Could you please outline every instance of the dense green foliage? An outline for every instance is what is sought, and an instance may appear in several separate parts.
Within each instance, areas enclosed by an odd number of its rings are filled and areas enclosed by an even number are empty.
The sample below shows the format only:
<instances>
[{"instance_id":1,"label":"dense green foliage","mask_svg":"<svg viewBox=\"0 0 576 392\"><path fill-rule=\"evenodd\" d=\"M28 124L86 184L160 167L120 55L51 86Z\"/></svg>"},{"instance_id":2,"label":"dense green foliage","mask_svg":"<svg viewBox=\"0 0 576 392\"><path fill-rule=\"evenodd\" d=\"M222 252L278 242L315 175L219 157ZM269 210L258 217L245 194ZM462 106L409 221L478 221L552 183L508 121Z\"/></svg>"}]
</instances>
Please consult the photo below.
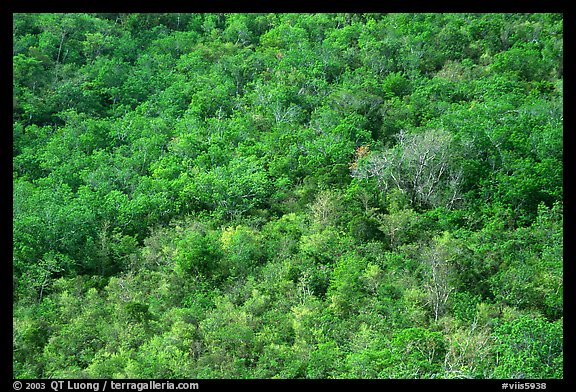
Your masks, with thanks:
<instances>
[{"instance_id":1,"label":"dense green foliage","mask_svg":"<svg viewBox=\"0 0 576 392\"><path fill-rule=\"evenodd\" d=\"M13 18L13 356L14 378L563 378L563 17L554 14L173 14L15 14Z\"/></svg>"}]
</instances>

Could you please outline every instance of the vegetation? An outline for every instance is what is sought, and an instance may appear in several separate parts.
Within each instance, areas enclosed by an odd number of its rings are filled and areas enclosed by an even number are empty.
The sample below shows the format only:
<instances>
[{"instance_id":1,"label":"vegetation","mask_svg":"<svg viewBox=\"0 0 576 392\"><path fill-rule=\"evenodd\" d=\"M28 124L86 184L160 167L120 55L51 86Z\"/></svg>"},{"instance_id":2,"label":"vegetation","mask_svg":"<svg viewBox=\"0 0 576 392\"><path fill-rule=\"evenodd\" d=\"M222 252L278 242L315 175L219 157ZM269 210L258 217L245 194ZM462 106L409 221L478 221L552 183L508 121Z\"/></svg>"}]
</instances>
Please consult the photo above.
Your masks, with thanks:
<instances>
[{"instance_id":1,"label":"vegetation","mask_svg":"<svg viewBox=\"0 0 576 392\"><path fill-rule=\"evenodd\" d=\"M561 14L177 14L36 14L13 15L13 377L27 378L563 378L563 18Z\"/></svg>"}]
</instances>

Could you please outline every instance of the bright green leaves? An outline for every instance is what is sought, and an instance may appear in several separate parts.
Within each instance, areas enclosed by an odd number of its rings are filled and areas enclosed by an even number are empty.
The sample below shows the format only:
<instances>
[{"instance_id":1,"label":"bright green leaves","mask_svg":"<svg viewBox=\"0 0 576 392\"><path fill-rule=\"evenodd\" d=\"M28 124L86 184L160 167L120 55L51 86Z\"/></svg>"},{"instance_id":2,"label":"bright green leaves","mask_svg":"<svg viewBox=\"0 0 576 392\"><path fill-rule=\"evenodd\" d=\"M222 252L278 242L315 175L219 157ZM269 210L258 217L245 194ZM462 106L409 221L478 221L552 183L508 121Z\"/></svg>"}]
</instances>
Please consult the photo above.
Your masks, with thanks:
<instances>
[{"instance_id":1,"label":"bright green leaves","mask_svg":"<svg viewBox=\"0 0 576 392\"><path fill-rule=\"evenodd\" d=\"M550 378L563 378L563 328L562 319L552 323L540 317L523 316L515 320L506 322L495 329L493 336L497 342L495 348L497 355L497 361L494 376L501 378L533 378L537 377Z\"/></svg>"},{"instance_id":2,"label":"bright green leaves","mask_svg":"<svg viewBox=\"0 0 576 392\"><path fill-rule=\"evenodd\" d=\"M111 14L14 14L13 23L14 118L13 185L14 377L21 378L562 378L563 257L562 14Z\"/></svg>"},{"instance_id":3,"label":"bright green leaves","mask_svg":"<svg viewBox=\"0 0 576 392\"><path fill-rule=\"evenodd\" d=\"M409 94L413 91L413 87L409 79L407 78L399 72L389 73L382 81L382 87L386 94L386 98L390 99L394 97L402 98Z\"/></svg>"},{"instance_id":4,"label":"bright green leaves","mask_svg":"<svg viewBox=\"0 0 576 392\"><path fill-rule=\"evenodd\" d=\"M342 352L333 341L323 343L319 343L316 349L310 353L306 374L306 378L318 379L322 379L338 377L341 366L341 362Z\"/></svg>"},{"instance_id":5,"label":"bright green leaves","mask_svg":"<svg viewBox=\"0 0 576 392\"><path fill-rule=\"evenodd\" d=\"M65 185L60 186L50 181L43 181L40 188L24 181L16 181L14 196L15 223L13 229L15 246L17 250L14 255L16 271L24 271L31 260L38 260L45 254L49 252L62 253L76 258L79 254L83 253L86 236L92 235L94 228L94 215L90 208L74 198L69 187ZM19 256L25 257L20 261Z\"/></svg>"},{"instance_id":6,"label":"bright green leaves","mask_svg":"<svg viewBox=\"0 0 576 392\"><path fill-rule=\"evenodd\" d=\"M49 336L47 332L48 324L46 314L50 312L49 307L45 300L42 305L38 304L26 307L15 307L13 314L13 333L12 337L13 341L13 358L14 374L17 375L27 376L31 378L38 377L44 364L40 354L47 341Z\"/></svg>"},{"instance_id":7,"label":"bright green leaves","mask_svg":"<svg viewBox=\"0 0 576 392\"><path fill-rule=\"evenodd\" d=\"M441 375L443 361L446 351L446 342L441 333L432 331L422 328L407 328L395 333L391 343L391 351L395 364L392 368L391 376L395 378L435 378Z\"/></svg>"},{"instance_id":8,"label":"bright green leaves","mask_svg":"<svg viewBox=\"0 0 576 392\"><path fill-rule=\"evenodd\" d=\"M508 50L495 56L494 61L491 67L495 71L501 73L510 72L519 77L520 79L529 81L547 79L551 76L552 71L542 59L539 48L535 43L521 45L516 45Z\"/></svg>"},{"instance_id":9,"label":"bright green leaves","mask_svg":"<svg viewBox=\"0 0 576 392\"><path fill-rule=\"evenodd\" d=\"M204 335L206 344L206 351L211 354L204 356L203 361L208 369L211 367L216 368L220 366L227 367L236 365L235 361L240 359L249 361L254 353L254 322L249 314L244 310L236 306L228 300L224 299L220 302L217 302L215 310L209 313L206 318L199 325L200 332Z\"/></svg>"},{"instance_id":10,"label":"bright green leaves","mask_svg":"<svg viewBox=\"0 0 576 392\"><path fill-rule=\"evenodd\" d=\"M424 378L438 378L443 377L443 364L446 351L447 343L441 333L422 328L410 328L400 329L387 339L382 339L381 334L362 324L353 342L354 352L347 356L346 363L350 370L345 377L360 378L399 378L403 379Z\"/></svg>"},{"instance_id":11,"label":"bright green leaves","mask_svg":"<svg viewBox=\"0 0 576 392\"><path fill-rule=\"evenodd\" d=\"M235 157L227 166L219 166L207 171L196 172L183 191L184 195L193 203L197 204L200 208L214 211L217 216L229 218L241 215L253 209L264 205L264 201L270 190L269 180L259 161L253 157Z\"/></svg>"},{"instance_id":12,"label":"bright green leaves","mask_svg":"<svg viewBox=\"0 0 576 392\"><path fill-rule=\"evenodd\" d=\"M202 230L191 230L187 232L184 232L182 238L175 243L176 249L174 256L174 260L179 271L185 275L191 274L198 275L207 275L214 267L213 265L220 255L220 250L217 243L217 238L215 233L205 232Z\"/></svg>"},{"instance_id":13,"label":"bright green leaves","mask_svg":"<svg viewBox=\"0 0 576 392\"><path fill-rule=\"evenodd\" d=\"M262 236L259 231L242 225L224 228L220 230L212 228L198 220L186 220L173 223L169 229L160 229L144 241L146 247L142 250L143 266L154 269L168 269L175 272L181 278L199 277L214 282L220 282L227 279L231 280L252 275L265 259L266 255L262 242Z\"/></svg>"},{"instance_id":14,"label":"bright green leaves","mask_svg":"<svg viewBox=\"0 0 576 392\"><path fill-rule=\"evenodd\" d=\"M224 277L230 276L235 277L252 275L256 267L263 263L264 253L261 244L261 234L254 230L244 226L239 226L235 227L229 227L223 230L219 240L222 248L225 253L225 256L220 267L221 272Z\"/></svg>"},{"instance_id":15,"label":"bright green leaves","mask_svg":"<svg viewBox=\"0 0 576 392\"><path fill-rule=\"evenodd\" d=\"M522 309L538 308L547 316L555 320L562 315L563 307L562 302L563 285L562 258L561 254L563 250L561 206L557 204L551 209L541 204L539 211L538 220L528 228L519 228L508 236L507 241L500 242L503 251L502 264L499 272L491 277L492 290L501 301Z\"/></svg>"},{"instance_id":16,"label":"bright green leaves","mask_svg":"<svg viewBox=\"0 0 576 392\"><path fill-rule=\"evenodd\" d=\"M522 160L518 159L512 165L513 174L508 176L502 175L501 180L501 187L498 191L499 198L516 209L523 209L524 213L522 225L535 219L539 203L544 203L550 205L556 200L561 199L563 194L563 171L562 167L557 165L558 161L547 158L540 162L536 162L527 158Z\"/></svg>"},{"instance_id":17,"label":"bright green leaves","mask_svg":"<svg viewBox=\"0 0 576 392\"><path fill-rule=\"evenodd\" d=\"M91 362L95 352L105 344L97 330L101 327L102 317L107 314L103 299L98 295L97 290L92 288L85 295L83 304L89 306L90 310L79 312L69 319L67 324L62 326L57 332L52 334L43 350L44 358L50 358L43 371L46 376L61 377L77 377L81 375L81 370ZM76 307L80 304L67 292L63 292L60 296L64 302L64 306Z\"/></svg>"},{"instance_id":18,"label":"bright green leaves","mask_svg":"<svg viewBox=\"0 0 576 392\"><path fill-rule=\"evenodd\" d=\"M260 37L260 45L265 48L270 48L267 50L276 51L276 58L281 59L283 55L281 50L293 50L300 47L300 48L308 42L306 32L303 28L296 26L291 26L284 24L271 29Z\"/></svg>"},{"instance_id":19,"label":"bright green leaves","mask_svg":"<svg viewBox=\"0 0 576 392\"><path fill-rule=\"evenodd\" d=\"M345 316L355 313L359 311L364 287L362 280L363 273L366 266L366 261L352 256L348 256L340 259L336 264L333 270L329 289L327 295L331 302L330 306L334 307L337 312Z\"/></svg>"},{"instance_id":20,"label":"bright green leaves","mask_svg":"<svg viewBox=\"0 0 576 392\"><path fill-rule=\"evenodd\" d=\"M208 278L215 272L216 266L222 255L222 249L219 243L220 233L199 221L189 219L184 221L176 222L171 225L170 229L162 228L155 230L151 236L144 240L145 246L142 250L142 266L153 270L168 268L184 279L194 276Z\"/></svg>"}]
</instances>

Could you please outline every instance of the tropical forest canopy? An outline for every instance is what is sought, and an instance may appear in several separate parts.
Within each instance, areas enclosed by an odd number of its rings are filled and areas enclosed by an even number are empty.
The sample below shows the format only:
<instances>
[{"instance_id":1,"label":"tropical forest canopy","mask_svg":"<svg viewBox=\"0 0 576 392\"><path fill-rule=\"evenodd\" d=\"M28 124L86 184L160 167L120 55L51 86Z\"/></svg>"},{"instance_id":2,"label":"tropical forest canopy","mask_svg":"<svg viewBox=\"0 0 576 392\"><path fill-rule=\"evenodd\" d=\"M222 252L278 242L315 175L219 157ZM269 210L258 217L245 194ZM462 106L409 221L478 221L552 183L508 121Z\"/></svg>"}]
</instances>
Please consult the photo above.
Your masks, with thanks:
<instances>
[{"instance_id":1,"label":"tropical forest canopy","mask_svg":"<svg viewBox=\"0 0 576 392\"><path fill-rule=\"evenodd\" d=\"M36 14L13 14L13 375L17 378L563 378L563 20L562 14L248 14Z\"/></svg>"}]
</instances>

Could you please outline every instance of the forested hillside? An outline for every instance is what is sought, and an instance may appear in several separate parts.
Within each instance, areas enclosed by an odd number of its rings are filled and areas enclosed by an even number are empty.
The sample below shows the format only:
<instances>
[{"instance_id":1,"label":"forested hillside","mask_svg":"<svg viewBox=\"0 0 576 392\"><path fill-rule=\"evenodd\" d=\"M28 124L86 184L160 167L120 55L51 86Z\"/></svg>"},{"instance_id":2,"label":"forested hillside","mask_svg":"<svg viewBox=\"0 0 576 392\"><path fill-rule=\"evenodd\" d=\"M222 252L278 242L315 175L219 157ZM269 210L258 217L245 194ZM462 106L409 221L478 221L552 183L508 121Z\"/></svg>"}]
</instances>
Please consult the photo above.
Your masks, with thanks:
<instances>
[{"instance_id":1,"label":"forested hillside","mask_svg":"<svg viewBox=\"0 0 576 392\"><path fill-rule=\"evenodd\" d=\"M13 15L13 376L24 378L563 378L563 18L561 14L249 14L35 14Z\"/></svg>"}]
</instances>

